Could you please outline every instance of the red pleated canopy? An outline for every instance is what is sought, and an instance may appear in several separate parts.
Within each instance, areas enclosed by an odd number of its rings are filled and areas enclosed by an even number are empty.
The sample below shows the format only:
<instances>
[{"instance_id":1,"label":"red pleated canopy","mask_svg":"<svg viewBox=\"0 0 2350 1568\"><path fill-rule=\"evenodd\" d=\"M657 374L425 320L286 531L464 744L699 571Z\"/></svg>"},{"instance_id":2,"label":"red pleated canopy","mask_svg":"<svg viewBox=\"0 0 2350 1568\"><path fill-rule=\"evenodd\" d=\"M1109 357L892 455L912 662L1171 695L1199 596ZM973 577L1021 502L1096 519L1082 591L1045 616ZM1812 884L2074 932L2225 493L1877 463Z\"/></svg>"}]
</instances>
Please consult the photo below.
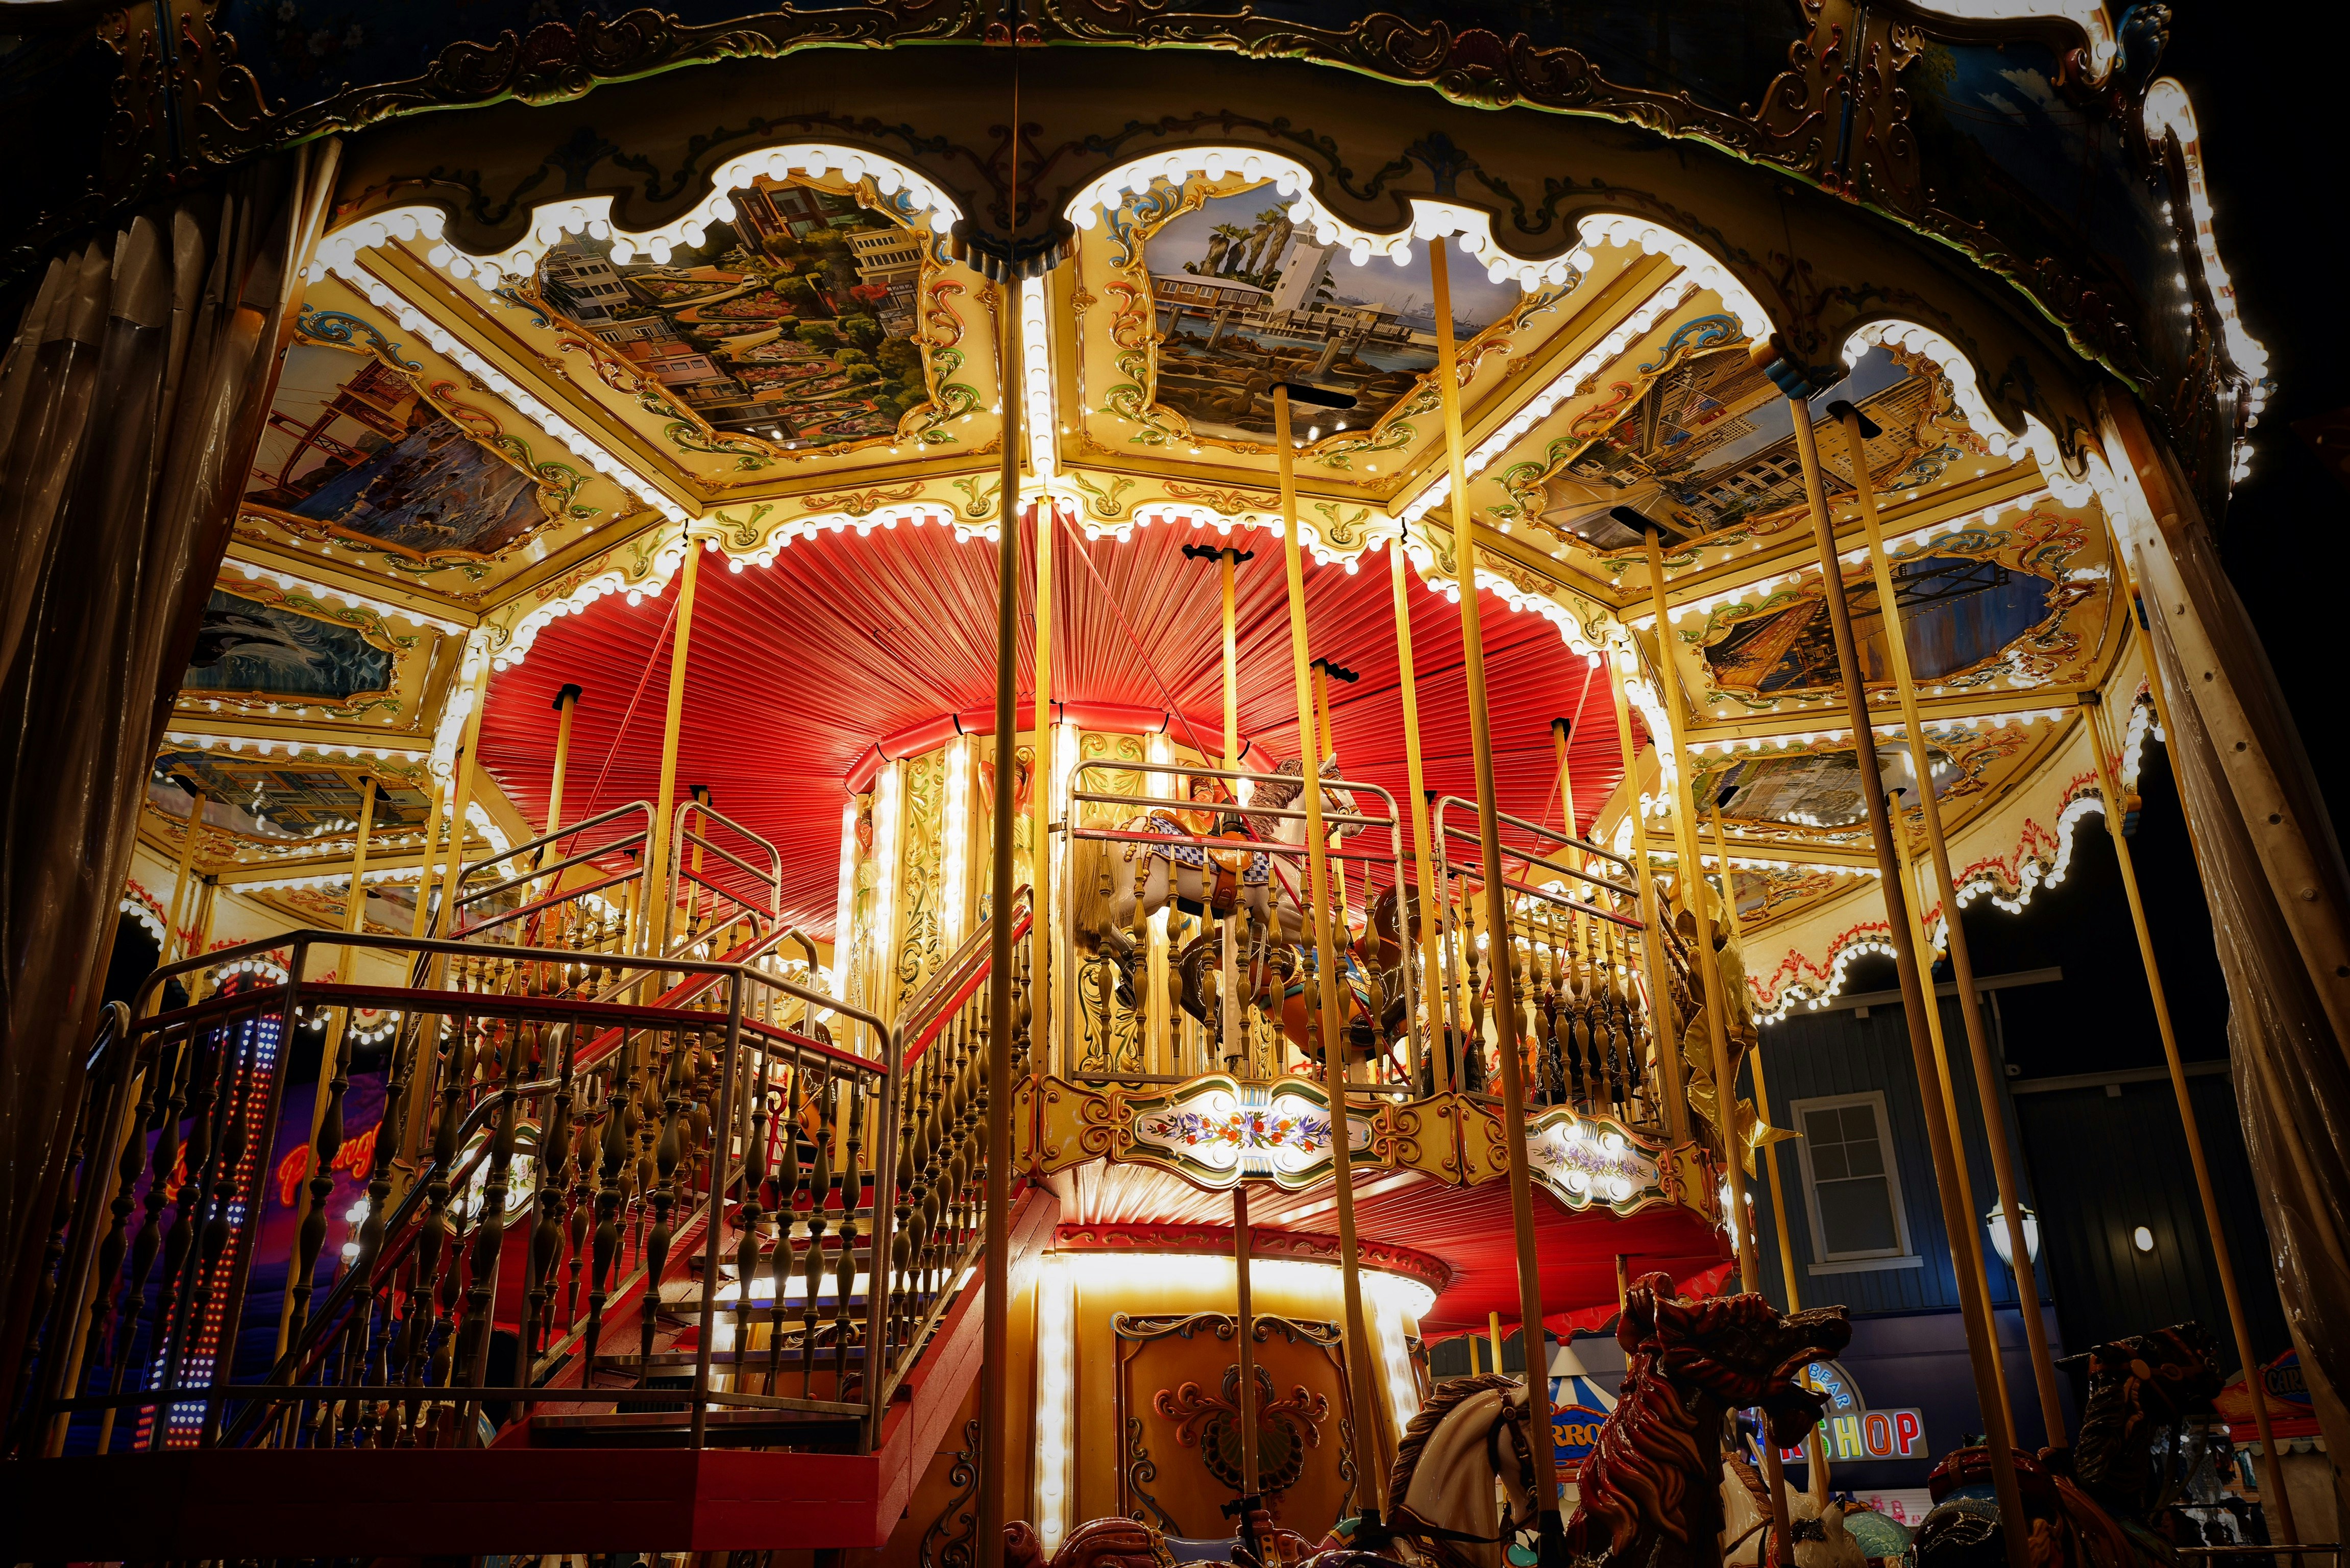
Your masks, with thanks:
<instances>
[{"instance_id":1,"label":"red pleated canopy","mask_svg":"<svg viewBox=\"0 0 2350 1568\"><path fill-rule=\"evenodd\" d=\"M678 786L709 785L717 809L775 843L784 855L784 919L823 935L833 924L844 779L877 742L956 711L993 710L997 552L939 527L905 525L799 539L766 567L702 556L686 662ZM544 628L522 663L493 679L481 741L483 763L533 824L544 823L556 737L555 694L567 682L580 685L566 789L564 820L656 794L677 591L634 606L610 596ZM1222 541L1215 533L1159 524L1124 543L1058 532L1054 559L1054 698L1178 712L1171 737L1221 749L1221 608L1215 564L1183 556L1183 545ZM1604 670L1568 649L1551 622L1482 596L1497 790L1504 812L1558 823L1551 719L1575 720L1569 769L1580 823L1620 778L1618 742ZM1360 674L1332 688L1334 740L1342 770L1404 795L1408 784L1388 557L1380 553L1351 575L1336 565L1305 568L1311 651ZM1296 753L1296 713L1279 540L1248 530L1232 541L1255 556L1238 568L1239 710L1242 732L1275 758ZM1433 790L1474 797L1459 607L1406 574L1428 785ZM1034 685L1034 535L1024 545L1018 658L1024 729Z\"/></svg>"}]
</instances>

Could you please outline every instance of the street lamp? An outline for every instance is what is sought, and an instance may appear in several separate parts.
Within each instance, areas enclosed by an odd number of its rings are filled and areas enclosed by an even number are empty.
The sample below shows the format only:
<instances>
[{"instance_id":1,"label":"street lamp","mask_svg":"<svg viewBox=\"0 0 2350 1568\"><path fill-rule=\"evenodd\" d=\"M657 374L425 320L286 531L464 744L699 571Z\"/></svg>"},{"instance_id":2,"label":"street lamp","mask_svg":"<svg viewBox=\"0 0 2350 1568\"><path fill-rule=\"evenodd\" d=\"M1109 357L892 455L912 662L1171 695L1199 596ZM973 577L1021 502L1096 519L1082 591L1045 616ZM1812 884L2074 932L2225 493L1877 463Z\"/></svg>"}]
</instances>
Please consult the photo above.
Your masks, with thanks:
<instances>
[{"instance_id":1,"label":"street lamp","mask_svg":"<svg viewBox=\"0 0 2350 1568\"><path fill-rule=\"evenodd\" d=\"M1992 1246L2003 1263L2012 1271L2015 1268L2003 1204L1997 1203L1985 1217ZM2028 1263L2035 1265L2040 1249L2040 1228L2035 1214L2026 1206L2020 1210L2021 1223Z\"/></svg>"}]
</instances>

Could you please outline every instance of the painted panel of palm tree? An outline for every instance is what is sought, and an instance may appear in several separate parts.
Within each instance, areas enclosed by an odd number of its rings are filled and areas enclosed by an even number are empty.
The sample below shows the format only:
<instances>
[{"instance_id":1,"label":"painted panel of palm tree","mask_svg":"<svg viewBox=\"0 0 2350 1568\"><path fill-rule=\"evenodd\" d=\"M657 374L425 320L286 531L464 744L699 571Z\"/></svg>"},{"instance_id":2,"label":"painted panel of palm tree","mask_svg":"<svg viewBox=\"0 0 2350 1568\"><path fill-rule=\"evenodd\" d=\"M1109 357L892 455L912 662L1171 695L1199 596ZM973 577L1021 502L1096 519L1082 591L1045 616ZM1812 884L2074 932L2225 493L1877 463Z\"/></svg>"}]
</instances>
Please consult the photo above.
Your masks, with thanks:
<instances>
[{"instance_id":1,"label":"painted panel of palm tree","mask_svg":"<svg viewBox=\"0 0 2350 1568\"><path fill-rule=\"evenodd\" d=\"M1340 246L1321 244L1287 216L1285 199L1267 185L1209 199L1159 226L1143 246L1159 331L1154 401L1182 415L1195 436L1253 442L1269 438L1274 429L1271 387L1284 379L1327 386L1357 396L1358 409L1333 419L1333 429L1368 425L1394 406L1436 363L1434 299L1424 247L1416 245L1408 265L1378 258L1357 266ZM1515 283L1492 284L1475 267L1456 263L1451 273L1456 334L1463 344L1517 307L1525 297Z\"/></svg>"},{"instance_id":2,"label":"painted panel of palm tree","mask_svg":"<svg viewBox=\"0 0 2350 1568\"><path fill-rule=\"evenodd\" d=\"M192 781L203 790L203 819L207 825L243 838L279 844L348 835L361 817L363 773L280 760L243 757L187 749L167 749L157 757L146 795L151 809L180 823L187 820L190 795L183 781ZM422 791L407 784L380 779L373 824L375 840L416 830L423 821L428 804Z\"/></svg>"},{"instance_id":3,"label":"painted panel of palm tree","mask_svg":"<svg viewBox=\"0 0 2350 1568\"><path fill-rule=\"evenodd\" d=\"M1742 341L1680 356L1669 345L1655 377L1617 382L1613 396L1577 419L1546 462L1503 476L1525 512L1555 533L1607 551L1637 549L1639 536L1612 514L1628 506L1688 539L1739 528L1757 538L1804 523L1805 511L1801 472L1787 401L1752 362ZM1881 493L1930 483L1955 466L1979 473L1994 462L1956 410L1950 389L1929 361L1870 348L1843 381L1813 400L1813 417L1823 421L1827 402L1846 399L1864 410L1883 431L1865 446L1871 476ZM1852 493L1851 463L1841 439L1830 435L1820 441L1825 482L1832 497Z\"/></svg>"},{"instance_id":4,"label":"painted panel of palm tree","mask_svg":"<svg viewBox=\"0 0 2350 1568\"><path fill-rule=\"evenodd\" d=\"M543 298L573 325L634 363L713 429L754 435L795 450L892 436L904 415L930 400L923 354L917 338L926 239L857 197L802 182L761 177L731 193L737 217L708 224L705 243L676 249L663 262L611 263L609 241L586 237L565 241L546 254L537 279Z\"/></svg>"},{"instance_id":5,"label":"painted panel of palm tree","mask_svg":"<svg viewBox=\"0 0 2350 1568\"><path fill-rule=\"evenodd\" d=\"M394 652L371 643L358 628L258 602L215 587L207 603L182 684L184 690L285 698L294 701L339 702L383 694L392 686Z\"/></svg>"},{"instance_id":6,"label":"painted panel of palm tree","mask_svg":"<svg viewBox=\"0 0 2350 1568\"><path fill-rule=\"evenodd\" d=\"M299 535L340 535L418 558L447 555L488 558L520 542L552 516L536 478L481 438L499 431L494 415L453 401L454 388L442 384L440 400L425 395L409 377L369 354L298 341L286 353L276 399L253 463L244 504L271 512ZM462 427L442 403L457 408L475 429Z\"/></svg>"}]
</instances>

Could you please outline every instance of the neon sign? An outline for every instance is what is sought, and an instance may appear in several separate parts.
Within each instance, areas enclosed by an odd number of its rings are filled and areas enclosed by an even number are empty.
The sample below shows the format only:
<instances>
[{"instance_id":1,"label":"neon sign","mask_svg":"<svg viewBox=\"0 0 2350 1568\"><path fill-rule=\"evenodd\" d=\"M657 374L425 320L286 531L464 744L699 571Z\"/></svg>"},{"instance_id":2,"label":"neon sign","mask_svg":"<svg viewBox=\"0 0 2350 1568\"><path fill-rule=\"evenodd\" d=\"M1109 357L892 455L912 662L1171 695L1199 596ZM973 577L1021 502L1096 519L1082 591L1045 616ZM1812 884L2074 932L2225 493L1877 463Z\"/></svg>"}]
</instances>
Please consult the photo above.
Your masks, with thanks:
<instances>
[{"instance_id":1,"label":"neon sign","mask_svg":"<svg viewBox=\"0 0 2350 1568\"><path fill-rule=\"evenodd\" d=\"M1923 1431L1923 1411L1917 1407L1869 1408L1852 1376L1835 1361L1814 1361L1807 1367L1807 1382L1827 1399L1817 1431L1830 1461L1926 1458L1930 1453ZM1782 1449L1783 1462L1802 1463L1807 1459L1804 1446Z\"/></svg>"}]
</instances>

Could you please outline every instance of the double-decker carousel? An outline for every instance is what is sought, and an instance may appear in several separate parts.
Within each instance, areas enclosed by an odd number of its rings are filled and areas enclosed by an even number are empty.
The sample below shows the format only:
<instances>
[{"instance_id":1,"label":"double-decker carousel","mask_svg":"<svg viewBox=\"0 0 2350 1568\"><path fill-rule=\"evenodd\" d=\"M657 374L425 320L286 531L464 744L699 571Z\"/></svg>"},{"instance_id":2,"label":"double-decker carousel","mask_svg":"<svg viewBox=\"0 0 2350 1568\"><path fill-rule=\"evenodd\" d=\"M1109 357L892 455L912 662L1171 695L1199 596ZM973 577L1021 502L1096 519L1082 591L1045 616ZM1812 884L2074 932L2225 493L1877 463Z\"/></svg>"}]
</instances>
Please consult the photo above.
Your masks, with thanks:
<instances>
[{"instance_id":1,"label":"double-decker carousel","mask_svg":"<svg viewBox=\"0 0 2350 1568\"><path fill-rule=\"evenodd\" d=\"M1091 1563L1394 1547L1455 1564L1648 1550L1743 1553L1858 1549L1825 1496L1778 1490L1847 1326L1810 1280L1761 1270L1750 1194L1782 1182L1757 1032L1835 993L1855 957L1896 953L1910 999L1971 898L2020 906L2130 794L2164 703L2135 584L2176 570L2149 522L2230 460L2225 431L2151 428L2079 325L2068 342L2018 286L1835 192L1777 184L1819 64L1755 78L1756 110L1552 114L1476 93L1200 49L1059 48L1046 41L790 53L426 115L317 119L290 230L282 350L223 561L151 780L123 907L158 934L164 964L92 1057L24 1451L95 1488L117 1454L177 1455L191 1490L255 1449L307 1453L382 1552L874 1549L887 1563L972 1563L1009 1517L1013 1555ZM2022 27L2009 67L2114 119L2114 197L2144 219L2200 199L2191 114L2071 21ZM2055 1403L2035 1314L2036 1384L1999 1384L1980 1257L1954 1261L1991 1443L1966 1480L2005 1509L2040 1508L2041 1470L2009 1452L2007 1401ZM1615 1323L1632 1366L1617 1420L1555 1454L1553 1343ZM2176 282L2230 420L2249 417L2260 371L2204 232ZM1975 1235L1945 1099L1992 1068L1979 1037L1916 1040L1947 1231ZM1895 82L1919 49L1970 82L1989 34L1830 7ZM158 1527L144 1555L299 1554L282 1523ZM1900 135L1868 119L1845 192L1903 179ZM1436 1378L1431 1348L1468 1337L1471 1380Z\"/></svg>"}]
</instances>

